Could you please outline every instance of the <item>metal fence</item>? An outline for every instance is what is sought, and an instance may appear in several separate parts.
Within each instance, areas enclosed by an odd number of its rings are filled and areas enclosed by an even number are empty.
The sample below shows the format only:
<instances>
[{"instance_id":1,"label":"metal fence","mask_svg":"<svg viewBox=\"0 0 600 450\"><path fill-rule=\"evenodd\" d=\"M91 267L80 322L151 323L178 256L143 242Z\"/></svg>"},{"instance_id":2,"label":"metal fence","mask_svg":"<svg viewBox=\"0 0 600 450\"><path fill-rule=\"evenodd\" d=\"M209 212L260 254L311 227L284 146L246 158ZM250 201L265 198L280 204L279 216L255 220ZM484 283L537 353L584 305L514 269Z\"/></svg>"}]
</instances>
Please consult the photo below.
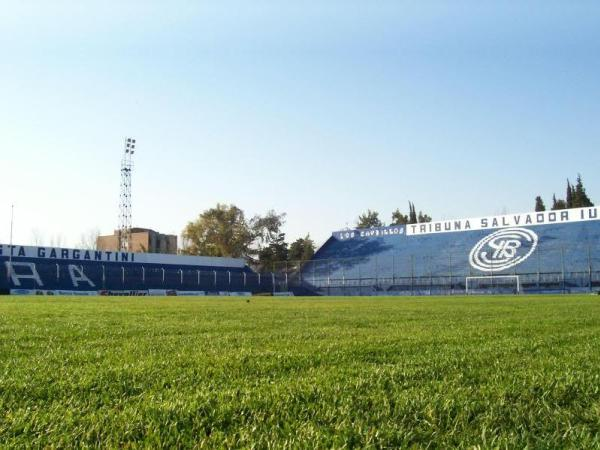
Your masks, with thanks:
<instances>
[{"instance_id":1,"label":"metal fence","mask_svg":"<svg viewBox=\"0 0 600 450\"><path fill-rule=\"evenodd\" d=\"M316 259L308 261L281 262L273 265L274 291L292 291L322 295L433 295L462 294L466 292L467 278L496 279L502 276L514 276L519 281L513 286L521 292L594 292L600 290L600 248L596 246L575 245L571 247L540 247L529 259L507 270L484 272L474 269L469 262L468 253L457 251L426 255L402 254L367 255L353 258ZM488 293L513 292L513 288L504 283L494 283L497 285L480 289Z\"/></svg>"},{"instance_id":2,"label":"metal fence","mask_svg":"<svg viewBox=\"0 0 600 450\"><path fill-rule=\"evenodd\" d=\"M262 293L293 292L297 295L417 295L464 294L467 289L467 279L472 276L484 280L471 283L471 291L475 292L480 285L485 292L512 292L517 285L519 292L600 292L600 243L596 245L575 245L568 247L541 246L526 260L508 270L485 273L472 268L467 251L449 251L433 254L377 253L348 258L315 259L307 261L280 262L260 273L243 270L210 270L181 267L153 267L140 264L96 263L77 264L61 262L13 260L12 275L7 258L0 258L6 270L0 270L0 289L5 290L13 288L66 290L71 289L102 289L117 290L162 289L215 292L224 291ZM511 284L508 276L518 277L518 283ZM485 280L495 278L497 282L485 284ZM499 277L505 277L506 282L498 283Z\"/></svg>"},{"instance_id":3,"label":"metal fence","mask_svg":"<svg viewBox=\"0 0 600 450\"><path fill-rule=\"evenodd\" d=\"M18 288L29 289L66 290L78 289L83 290L139 290L156 289L216 292L272 292L276 274L267 274L255 273L248 270L208 270L184 268L150 267L140 264L131 264L125 265L92 263L76 264L65 262L58 263L21 261L15 259L11 262L3 259L4 270L0 270L0 288L4 290Z\"/></svg>"}]
</instances>

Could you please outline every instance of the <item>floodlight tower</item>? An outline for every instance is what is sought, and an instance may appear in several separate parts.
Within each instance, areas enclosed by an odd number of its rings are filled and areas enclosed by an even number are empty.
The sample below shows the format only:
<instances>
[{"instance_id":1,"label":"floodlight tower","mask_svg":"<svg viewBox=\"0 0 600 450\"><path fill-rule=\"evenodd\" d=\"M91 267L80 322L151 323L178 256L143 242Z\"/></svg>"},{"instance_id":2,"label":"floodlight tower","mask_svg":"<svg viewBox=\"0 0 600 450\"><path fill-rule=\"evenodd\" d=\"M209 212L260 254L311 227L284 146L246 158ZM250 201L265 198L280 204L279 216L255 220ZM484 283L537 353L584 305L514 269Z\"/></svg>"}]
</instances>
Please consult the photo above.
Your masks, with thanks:
<instances>
[{"instance_id":1,"label":"floodlight tower","mask_svg":"<svg viewBox=\"0 0 600 450\"><path fill-rule=\"evenodd\" d=\"M132 199L131 178L133 167L133 154L135 153L136 139L129 138L125 138L124 149L121 165L121 183L120 194L119 217L119 229L118 233L120 250L125 251L131 251L131 245L132 211Z\"/></svg>"}]
</instances>

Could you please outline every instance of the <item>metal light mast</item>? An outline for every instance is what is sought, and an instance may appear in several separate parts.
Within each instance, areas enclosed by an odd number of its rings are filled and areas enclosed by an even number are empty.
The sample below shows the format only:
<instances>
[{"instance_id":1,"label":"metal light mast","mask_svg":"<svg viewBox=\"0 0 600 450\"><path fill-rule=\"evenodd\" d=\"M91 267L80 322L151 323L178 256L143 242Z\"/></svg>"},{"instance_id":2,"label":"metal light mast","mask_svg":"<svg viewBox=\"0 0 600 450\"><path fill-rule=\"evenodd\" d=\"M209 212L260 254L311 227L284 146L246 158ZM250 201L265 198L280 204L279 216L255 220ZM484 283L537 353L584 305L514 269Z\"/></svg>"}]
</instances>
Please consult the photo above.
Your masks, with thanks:
<instances>
[{"instance_id":1,"label":"metal light mast","mask_svg":"<svg viewBox=\"0 0 600 450\"><path fill-rule=\"evenodd\" d=\"M121 164L121 185L120 194L119 217L119 248L123 251L130 251L131 245L132 211L132 199L131 178L133 167L133 155L135 151L136 144L136 140L131 138L125 138L124 151Z\"/></svg>"}]
</instances>

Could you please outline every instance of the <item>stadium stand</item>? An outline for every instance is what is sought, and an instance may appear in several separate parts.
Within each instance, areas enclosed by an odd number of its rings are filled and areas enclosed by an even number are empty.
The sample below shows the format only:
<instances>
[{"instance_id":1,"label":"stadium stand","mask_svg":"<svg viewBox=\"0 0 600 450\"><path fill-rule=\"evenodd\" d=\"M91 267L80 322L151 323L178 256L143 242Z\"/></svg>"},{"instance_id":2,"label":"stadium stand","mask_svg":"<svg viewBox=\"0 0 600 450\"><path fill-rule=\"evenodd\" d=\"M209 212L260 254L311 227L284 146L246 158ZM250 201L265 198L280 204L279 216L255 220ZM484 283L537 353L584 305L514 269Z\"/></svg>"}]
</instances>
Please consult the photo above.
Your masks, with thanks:
<instances>
[{"instance_id":1,"label":"stadium stand","mask_svg":"<svg viewBox=\"0 0 600 450\"><path fill-rule=\"evenodd\" d=\"M466 219L369 229L335 231L311 260L285 264L285 268L274 273L257 274L241 259L200 257L173 255L0 245L0 293L95 293L121 295L192 295L268 293L302 295L437 295L475 293L539 293L600 292L600 223L597 207Z\"/></svg>"},{"instance_id":2,"label":"stadium stand","mask_svg":"<svg viewBox=\"0 0 600 450\"><path fill-rule=\"evenodd\" d=\"M266 292L273 292L272 276L261 276L250 269L243 259L200 257L157 254L128 253L56 248L0 245L0 262L4 270L0 270L0 292L29 294L90 293L125 295L145 295L149 293L174 295L190 293L220 295Z\"/></svg>"},{"instance_id":3,"label":"stadium stand","mask_svg":"<svg viewBox=\"0 0 600 450\"><path fill-rule=\"evenodd\" d=\"M347 230L335 232L310 261L298 263L293 270L277 275L275 289L305 295L437 295L473 293L513 293L592 292L600 290L600 225L597 208L584 208L556 212L530 213L362 230Z\"/></svg>"}]
</instances>

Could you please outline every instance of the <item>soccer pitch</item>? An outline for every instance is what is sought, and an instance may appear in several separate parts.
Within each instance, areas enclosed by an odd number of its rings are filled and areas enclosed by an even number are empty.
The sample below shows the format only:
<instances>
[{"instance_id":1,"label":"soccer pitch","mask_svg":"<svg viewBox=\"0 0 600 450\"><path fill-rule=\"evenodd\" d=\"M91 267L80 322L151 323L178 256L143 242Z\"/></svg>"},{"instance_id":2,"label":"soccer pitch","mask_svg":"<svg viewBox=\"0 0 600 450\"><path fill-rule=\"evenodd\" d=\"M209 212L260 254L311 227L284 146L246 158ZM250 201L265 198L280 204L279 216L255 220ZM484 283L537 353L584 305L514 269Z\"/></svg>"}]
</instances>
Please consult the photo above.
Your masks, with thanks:
<instances>
[{"instance_id":1,"label":"soccer pitch","mask_svg":"<svg viewBox=\"0 0 600 450\"><path fill-rule=\"evenodd\" d=\"M412 447L600 447L600 296L519 297L336 298L124 298L0 297L0 447L80 447L84 446L129 447Z\"/></svg>"}]
</instances>

